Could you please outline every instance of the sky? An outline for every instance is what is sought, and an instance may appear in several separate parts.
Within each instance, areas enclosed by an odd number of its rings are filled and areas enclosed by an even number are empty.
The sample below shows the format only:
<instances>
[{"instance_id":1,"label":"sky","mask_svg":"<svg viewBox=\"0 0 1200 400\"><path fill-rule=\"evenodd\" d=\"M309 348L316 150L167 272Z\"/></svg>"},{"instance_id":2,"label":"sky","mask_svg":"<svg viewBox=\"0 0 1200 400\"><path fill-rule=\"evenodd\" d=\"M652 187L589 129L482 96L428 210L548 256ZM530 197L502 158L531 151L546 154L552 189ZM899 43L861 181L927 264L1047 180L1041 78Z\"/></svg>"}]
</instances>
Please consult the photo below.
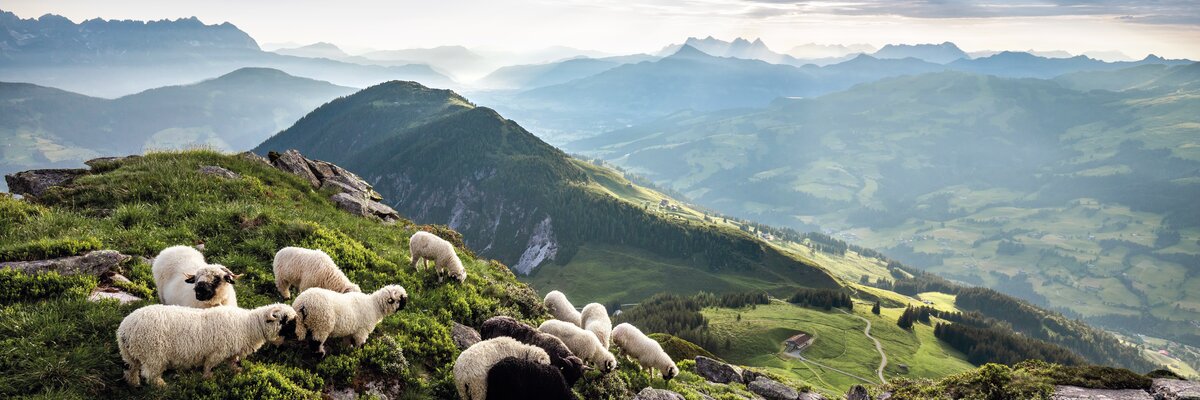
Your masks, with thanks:
<instances>
[{"instance_id":1,"label":"sky","mask_svg":"<svg viewBox=\"0 0 1200 400\"><path fill-rule=\"evenodd\" d=\"M774 50L782 52L804 43L837 44L939 43L951 40L967 51L996 50L1063 50L1076 54L1092 51L1118 51L1137 59L1151 53L1170 58L1200 59L1200 0L834 0L830 1L792 0L337 0L5 0L0 7L25 19L52 12L79 21L92 18L152 20L195 16L207 23L231 22L254 37L261 44L331 42L349 50L418 48L446 45L524 51L556 45L620 54L658 51L667 44L682 42L686 37L761 38Z\"/></svg>"}]
</instances>

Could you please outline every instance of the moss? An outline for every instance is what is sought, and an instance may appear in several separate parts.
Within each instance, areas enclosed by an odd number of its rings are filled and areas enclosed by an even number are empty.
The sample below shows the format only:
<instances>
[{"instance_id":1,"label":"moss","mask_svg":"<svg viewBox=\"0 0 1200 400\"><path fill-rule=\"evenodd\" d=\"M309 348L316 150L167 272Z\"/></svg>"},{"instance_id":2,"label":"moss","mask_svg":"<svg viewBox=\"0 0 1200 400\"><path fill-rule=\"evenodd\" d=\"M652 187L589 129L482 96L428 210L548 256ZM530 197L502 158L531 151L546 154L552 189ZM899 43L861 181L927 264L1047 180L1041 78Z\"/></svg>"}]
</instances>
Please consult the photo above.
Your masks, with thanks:
<instances>
[{"instance_id":1,"label":"moss","mask_svg":"<svg viewBox=\"0 0 1200 400\"><path fill-rule=\"evenodd\" d=\"M42 238L28 242L8 244L0 247L0 261L31 261L73 256L89 251L101 249L103 245L98 239L91 237L77 238Z\"/></svg>"},{"instance_id":2,"label":"moss","mask_svg":"<svg viewBox=\"0 0 1200 400\"><path fill-rule=\"evenodd\" d=\"M61 275L54 271L36 274L27 274L11 269L0 269L0 304L23 302L33 302L56 297L83 298L90 294L97 284L96 278L92 276L78 275Z\"/></svg>"}]
</instances>

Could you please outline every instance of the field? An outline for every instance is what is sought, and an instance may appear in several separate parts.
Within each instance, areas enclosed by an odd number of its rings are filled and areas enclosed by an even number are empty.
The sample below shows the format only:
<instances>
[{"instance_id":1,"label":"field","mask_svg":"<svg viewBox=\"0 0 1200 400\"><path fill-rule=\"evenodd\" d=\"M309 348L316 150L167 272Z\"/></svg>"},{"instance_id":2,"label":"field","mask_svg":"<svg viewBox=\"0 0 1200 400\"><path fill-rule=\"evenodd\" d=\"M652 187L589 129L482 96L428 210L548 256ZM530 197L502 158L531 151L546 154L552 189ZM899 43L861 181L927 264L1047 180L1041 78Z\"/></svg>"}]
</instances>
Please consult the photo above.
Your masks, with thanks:
<instances>
[{"instance_id":1,"label":"field","mask_svg":"<svg viewBox=\"0 0 1200 400\"><path fill-rule=\"evenodd\" d=\"M829 311L806 308L778 302L772 304L740 309L707 308L703 313L710 321L710 329L719 339L719 344L728 341L728 346L715 350L716 355L734 363L763 368L810 384L818 390L830 394L844 393L851 385L863 383L878 383L876 371L881 359L872 341L862 334L866 324L860 319L835 310ZM881 317L870 314L868 304L856 304L853 314L872 321L871 335L880 341L890 361L884 371L885 377L921 377L936 378L972 368L960 353L937 341L933 336L931 327L918 324L912 332L902 330L894 323L902 308L884 308ZM817 340L801 354L810 362L801 361L782 354L784 340L801 331L813 334ZM907 364L910 368L906 374L901 371L899 364Z\"/></svg>"}]
</instances>

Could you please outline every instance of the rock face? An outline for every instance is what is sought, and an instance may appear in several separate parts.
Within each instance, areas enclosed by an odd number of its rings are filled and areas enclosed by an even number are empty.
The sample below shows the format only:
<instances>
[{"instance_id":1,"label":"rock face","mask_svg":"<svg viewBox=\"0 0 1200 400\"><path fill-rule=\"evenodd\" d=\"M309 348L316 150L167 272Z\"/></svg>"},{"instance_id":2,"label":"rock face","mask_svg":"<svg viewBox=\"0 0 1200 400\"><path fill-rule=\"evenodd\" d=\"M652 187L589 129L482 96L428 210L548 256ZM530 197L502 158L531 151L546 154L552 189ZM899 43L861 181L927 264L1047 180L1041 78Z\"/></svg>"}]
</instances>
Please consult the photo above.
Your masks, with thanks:
<instances>
[{"instance_id":1,"label":"rock face","mask_svg":"<svg viewBox=\"0 0 1200 400\"><path fill-rule=\"evenodd\" d=\"M743 383L742 377L738 370L728 364L703 356L697 356L695 360L696 362L695 370L697 374L712 382L726 384L732 382Z\"/></svg>"},{"instance_id":2,"label":"rock face","mask_svg":"<svg viewBox=\"0 0 1200 400\"><path fill-rule=\"evenodd\" d=\"M225 168L218 166L206 165L199 168L199 172L203 174L213 175L219 177L229 179L237 179L241 176Z\"/></svg>"},{"instance_id":3,"label":"rock face","mask_svg":"<svg viewBox=\"0 0 1200 400\"><path fill-rule=\"evenodd\" d=\"M451 337L456 346L461 350L464 350L474 344L479 342L481 338L480 334L473 328L454 322L452 322Z\"/></svg>"},{"instance_id":4,"label":"rock face","mask_svg":"<svg viewBox=\"0 0 1200 400\"><path fill-rule=\"evenodd\" d=\"M1155 400L1200 400L1200 382L1170 379L1154 379L1151 387L1151 391Z\"/></svg>"},{"instance_id":5,"label":"rock face","mask_svg":"<svg viewBox=\"0 0 1200 400\"><path fill-rule=\"evenodd\" d=\"M634 397L634 400L685 400L684 396L678 393L666 390L646 387Z\"/></svg>"},{"instance_id":6,"label":"rock face","mask_svg":"<svg viewBox=\"0 0 1200 400\"><path fill-rule=\"evenodd\" d=\"M872 400L867 390L864 386L860 385L854 385L849 390L846 395L846 400Z\"/></svg>"},{"instance_id":7,"label":"rock face","mask_svg":"<svg viewBox=\"0 0 1200 400\"><path fill-rule=\"evenodd\" d=\"M748 390L763 397L768 400L796 400L800 399L800 393L793 388L782 384L765 377L760 376L754 381L747 385Z\"/></svg>"},{"instance_id":8,"label":"rock face","mask_svg":"<svg viewBox=\"0 0 1200 400\"><path fill-rule=\"evenodd\" d=\"M1056 386L1051 398L1055 400L1075 400L1094 399L1117 400L1153 400L1152 396L1144 390L1133 389L1119 390L1091 389L1072 386Z\"/></svg>"},{"instance_id":9,"label":"rock face","mask_svg":"<svg viewBox=\"0 0 1200 400\"><path fill-rule=\"evenodd\" d=\"M400 219L398 213L390 207L379 202L383 197L368 183L353 173L334 164L323 161L307 159L293 148L282 153L272 152L268 153L269 163L278 169L299 176L309 182L316 189L332 189L337 192L331 199L342 209L353 214L366 217L376 217L386 222L393 222Z\"/></svg>"},{"instance_id":10,"label":"rock face","mask_svg":"<svg viewBox=\"0 0 1200 400\"><path fill-rule=\"evenodd\" d=\"M29 196L36 197L41 195L48 189L52 187L68 184L78 177L88 173L88 169L41 169L20 172L4 176L7 184L8 184L10 193L19 194L23 196Z\"/></svg>"},{"instance_id":11,"label":"rock face","mask_svg":"<svg viewBox=\"0 0 1200 400\"><path fill-rule=\"evenodd\" d=\"M119 269L121 265L128 261L131 257L112 250L99 250L89 252L83 255L36 261L4 262L0 264L0 269L6 268L13 269L29 274L34 274L52 271L65 275L89 275L101 277Z\"/></svg>"}]
</instances>

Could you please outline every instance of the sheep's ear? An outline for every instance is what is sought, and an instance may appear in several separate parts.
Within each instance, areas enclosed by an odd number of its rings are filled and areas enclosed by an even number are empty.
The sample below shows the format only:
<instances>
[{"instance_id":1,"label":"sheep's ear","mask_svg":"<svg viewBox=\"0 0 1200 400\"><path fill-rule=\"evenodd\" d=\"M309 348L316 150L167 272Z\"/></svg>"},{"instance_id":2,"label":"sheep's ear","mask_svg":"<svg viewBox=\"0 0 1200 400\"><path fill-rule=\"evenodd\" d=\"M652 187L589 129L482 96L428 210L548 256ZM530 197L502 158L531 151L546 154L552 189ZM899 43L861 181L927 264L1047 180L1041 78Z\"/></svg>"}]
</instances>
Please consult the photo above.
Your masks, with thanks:
<instances>
[{"instance_id":1,"label":"sheep's ear","mask_svg":"<svg viewBox=\"0 0 1200 400\"><path fill-rule=\"evenodd\" d=\"M196 283L196 279L195 275L191 274L186 274L184 275L185 279L184 282L187 283L192 284Z\"/></svg>"},{"instance_id":2,"label":"sheep's ear","mask_svg":"<svg viewBox=\"0 0 1200 400\"><path fill-rule=\"evenodd\" d=\"M234 284L236 276L231 274L227 274L223 277L225 281L230 284Z\"/></svg>"}]
</instances>

